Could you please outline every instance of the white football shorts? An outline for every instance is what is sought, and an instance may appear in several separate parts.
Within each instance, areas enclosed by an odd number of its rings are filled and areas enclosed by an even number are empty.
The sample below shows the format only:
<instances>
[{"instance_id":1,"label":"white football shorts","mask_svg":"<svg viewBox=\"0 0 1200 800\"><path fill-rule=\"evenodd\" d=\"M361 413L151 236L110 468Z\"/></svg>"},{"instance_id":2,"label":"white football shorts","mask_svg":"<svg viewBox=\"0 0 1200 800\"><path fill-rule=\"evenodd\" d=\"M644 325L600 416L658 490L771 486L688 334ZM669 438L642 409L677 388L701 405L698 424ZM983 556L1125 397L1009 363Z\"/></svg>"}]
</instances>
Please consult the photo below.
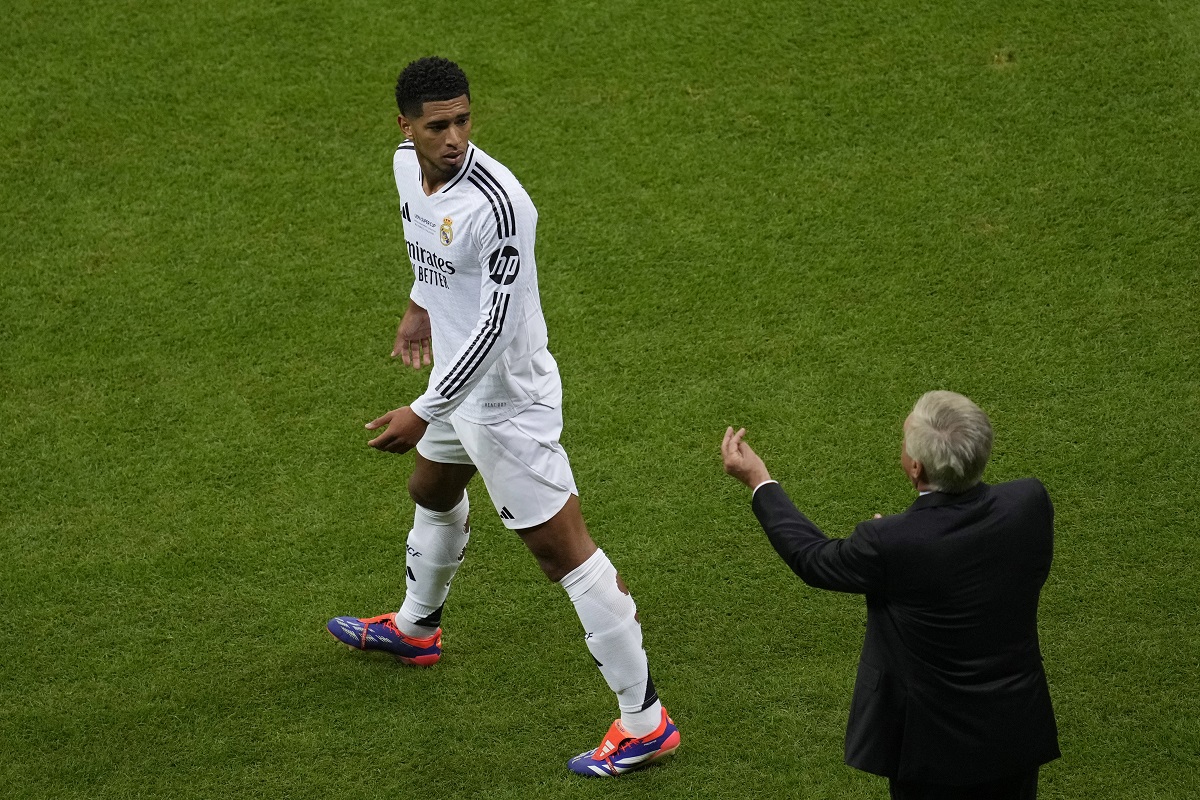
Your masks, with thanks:
<instances>
[{"instance_id":1,"label":"white football shorts","mask_svg":"<svg viewBox=\"0 0 1200 800\"><path fill-rule=\"evenodd\" d=\"M559 440L562 429L561 408L535 404L510 419L487 425L466 421L452 413L449 423L432 422L417 445L416 451L426 459L440 463L471 464L477 467L497 512L508 529L518 530L533 527L546 521L563 508L570 496L578 493L567 455Z\"/></svg>"}]
</instances>

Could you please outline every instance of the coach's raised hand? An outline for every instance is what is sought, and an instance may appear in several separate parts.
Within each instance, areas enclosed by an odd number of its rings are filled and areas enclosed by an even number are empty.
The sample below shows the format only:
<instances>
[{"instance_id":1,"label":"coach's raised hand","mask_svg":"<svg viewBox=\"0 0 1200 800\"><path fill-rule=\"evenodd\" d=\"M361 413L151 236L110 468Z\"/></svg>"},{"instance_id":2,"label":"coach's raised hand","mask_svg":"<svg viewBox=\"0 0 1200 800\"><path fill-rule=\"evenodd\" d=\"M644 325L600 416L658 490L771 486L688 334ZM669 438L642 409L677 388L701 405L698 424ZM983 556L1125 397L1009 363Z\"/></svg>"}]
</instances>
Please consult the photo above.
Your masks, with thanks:
<instances>
[{"instance_id":1,"label":"coach's raised hand","mask_svg":"<svg viewBox=\"0 0 1200 800\"><path fill-rule=\"evenodd\" d=\"M368 442L369 446L385 452L404 453L416 446L426 431L428 423L416 414L408 406L394 410L366 424L366 430L373 431L382 427L386 428L381 434Z\"/></svg>"},{"instance_id":2,"label":"coach's raised hand","mask_svg":"<svg viewBox=\"0 0 1200 800\"><path fill-rule=\"evenodd\" d=\"M742 428L735 432L732 427L728 427L722 443L722 454L725 472L752 489L771 479L763 461L744 440L746 429Z\"/></svg>"}]
</instances>

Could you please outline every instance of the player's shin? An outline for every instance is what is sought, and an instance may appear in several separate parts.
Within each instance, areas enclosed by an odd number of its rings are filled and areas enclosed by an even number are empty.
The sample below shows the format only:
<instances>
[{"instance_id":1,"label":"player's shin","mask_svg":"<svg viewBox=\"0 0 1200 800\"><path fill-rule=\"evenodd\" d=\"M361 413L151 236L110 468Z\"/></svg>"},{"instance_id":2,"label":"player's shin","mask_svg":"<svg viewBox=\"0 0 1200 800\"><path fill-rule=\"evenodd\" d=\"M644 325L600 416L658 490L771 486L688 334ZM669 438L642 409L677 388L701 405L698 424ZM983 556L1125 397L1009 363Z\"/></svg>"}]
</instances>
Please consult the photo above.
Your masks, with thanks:
<instances>
[{"instance_id":1,"label":"player's shin","mask_svg":"<svg viewBox=\"0 0 1200 800\"><path fill-rule=\"evenodd\" d=\"M464 558L470 533L468 500L465 491L461 502L448 512L436 512L418 505L415 512L413 527L408 536L406 562L406 595L402 606L396 616L397 627L406 635L421 638L431 635L440 625L442 612L453 577Z\"/></svg>"},{"instance_id":2,"label":"player's shin","mask_svg":"<svg viewBox=\"0 0 1200 800\"><path fill-rule=\"evenodd\" d=\"M661 706L649 674L647 658L642 645L642 634L635 603L619 578L615 569L602 550L598 550L588 560L564 577L561 583L574 605L586 633L585 641L605 680L617 696L623 725L634 736L650 734L661 722Z\"/></svg>"}]
</instances>

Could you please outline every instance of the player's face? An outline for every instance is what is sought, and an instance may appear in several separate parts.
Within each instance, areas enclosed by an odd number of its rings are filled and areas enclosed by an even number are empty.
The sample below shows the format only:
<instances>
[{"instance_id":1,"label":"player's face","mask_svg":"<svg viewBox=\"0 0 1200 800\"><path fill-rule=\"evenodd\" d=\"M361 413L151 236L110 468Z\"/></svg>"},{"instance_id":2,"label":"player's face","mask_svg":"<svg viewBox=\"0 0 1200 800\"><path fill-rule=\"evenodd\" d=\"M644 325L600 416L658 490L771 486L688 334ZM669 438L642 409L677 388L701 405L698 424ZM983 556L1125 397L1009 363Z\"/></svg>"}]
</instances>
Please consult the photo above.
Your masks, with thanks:
<instances>
[{"instance_id":1,"label":"player's face","mask_svg":"<svg viewBox=\"0 0 1200 800\"><path fill-rule=\"evenodd\" d=\"M434 190L447 182L458 172L464 161L471 128L470 102L466 94L450 100L424 102L421 116L412 118L399 115L398 122L407 139L413 142L425 181L427 190Z\"/></svg>"}]
</instances>

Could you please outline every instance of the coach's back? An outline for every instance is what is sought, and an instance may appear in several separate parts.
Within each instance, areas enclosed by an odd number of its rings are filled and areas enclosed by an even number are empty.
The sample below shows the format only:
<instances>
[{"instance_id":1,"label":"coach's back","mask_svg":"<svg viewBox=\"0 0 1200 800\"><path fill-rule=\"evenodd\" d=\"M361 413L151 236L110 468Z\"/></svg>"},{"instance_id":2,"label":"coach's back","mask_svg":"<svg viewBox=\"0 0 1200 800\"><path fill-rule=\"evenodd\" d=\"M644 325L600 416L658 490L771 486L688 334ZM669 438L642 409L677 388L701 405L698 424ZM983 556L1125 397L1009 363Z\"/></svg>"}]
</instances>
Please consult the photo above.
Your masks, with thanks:
<instances>
[{"instance_id":1,"label":"coach's back","mask_svg":"<svg viewBox=\"0 0 1200 800\"><path fill-rule=\"evenodd\" d=\"M1057 734L1038 641L1037 612L1040 591L1051 567L1053 509L1043 485L1033 478L992 486L981 484L959 495L934 492L920 496L905 513L861 523L853 536L877 553L883 569L866 592L868 611L867 628L847 732L846 762L864 770L905 779L949 783L971 783L998 777L1058 757Z\"/></svg>"}]
</instances>

